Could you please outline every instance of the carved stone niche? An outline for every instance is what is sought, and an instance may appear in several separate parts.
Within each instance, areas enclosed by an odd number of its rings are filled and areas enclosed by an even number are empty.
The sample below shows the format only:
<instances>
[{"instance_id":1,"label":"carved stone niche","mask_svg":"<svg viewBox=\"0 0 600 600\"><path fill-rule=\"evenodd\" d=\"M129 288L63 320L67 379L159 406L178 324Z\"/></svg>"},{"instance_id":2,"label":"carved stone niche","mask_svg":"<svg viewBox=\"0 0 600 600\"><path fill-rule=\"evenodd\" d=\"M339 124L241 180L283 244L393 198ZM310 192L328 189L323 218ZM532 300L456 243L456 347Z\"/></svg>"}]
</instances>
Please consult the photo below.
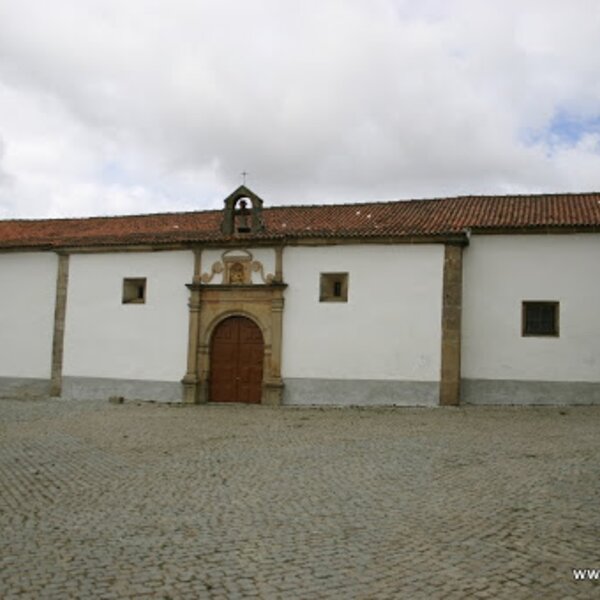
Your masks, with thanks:
<instances>
[{"instance_id":1,"label":"carved stone niche","mask_svg":"<svg viewBox=\"0 0 600 600\"><path fill-rule=\"evenodd\" d=\"M264 224L262 218L262 212L263 200L243 185L238 188L224 201L225 205L221 230L224 235L242 235L255 234L264 230Z\"/></svg>"},{"instance_id":2,"label":"carved stone niche","mask_svg":"<svg viewBox=\"0 0 600 600\"><path fill-rule=\"evenodd\" d=\"M226 263L227 269L227 282L230 284L245 284L249 283L249 279L248 274L249 270L245 267L249 262L240 260L238 261L229 261Z\"/></svg>"},{"instance_id":3,"label":"carved stone niche","mask_svg":"<svg viewBox=\"0 0 600 600\"><path fill-rule=\"evenodd\" d=\"M252 284L251 271L251 266L253 257L250 251L246 250L229 250L222 253L222 259L224 266L224 274L223 283L233 285L247 284L246 285Z\"/></svg>"},{"instance_id":4,"label":"carved stone niche","mask_svg":"<svg viewBox=\"0 0 600 600\"><path fill-rule=\"evenodd\" d=\"M262 262L253 259L253 255L250 251L243 249L233 249L222 252L221 261L216 262L212 265L210 273L203 273L201 277L201 282L205 284L214 284L213 280L216 275L222 275L221 284L228 285L253 285L252 272L258 273L263 284L270 285L274 279L274 274L265 274L264 268Z\"/></svg>"}]
</instances>

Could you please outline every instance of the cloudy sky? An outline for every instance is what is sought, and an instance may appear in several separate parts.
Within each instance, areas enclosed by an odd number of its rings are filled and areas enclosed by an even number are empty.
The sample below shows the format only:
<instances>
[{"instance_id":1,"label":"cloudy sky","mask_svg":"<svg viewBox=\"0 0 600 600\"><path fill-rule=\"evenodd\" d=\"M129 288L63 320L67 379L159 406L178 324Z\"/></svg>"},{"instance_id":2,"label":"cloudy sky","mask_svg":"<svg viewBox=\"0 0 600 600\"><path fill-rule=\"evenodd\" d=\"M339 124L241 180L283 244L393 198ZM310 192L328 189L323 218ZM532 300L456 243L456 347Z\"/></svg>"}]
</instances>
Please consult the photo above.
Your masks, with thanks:
<instances>
[{"instance_id":1,"label":"cloudy sky","mask_svg":"<svg viewBox=\"0 0 600 600\"><path fill-rule=\"evenodd\" d=\"M0 0L0 218L132 213L199 209L221 206L223 198L241 183L241 171L248 171L248 185L269 204L351 202L475 194L532 193L552 191L600 191L600 1L592 0L54 0Z\"/></svg>"}]
</instances>

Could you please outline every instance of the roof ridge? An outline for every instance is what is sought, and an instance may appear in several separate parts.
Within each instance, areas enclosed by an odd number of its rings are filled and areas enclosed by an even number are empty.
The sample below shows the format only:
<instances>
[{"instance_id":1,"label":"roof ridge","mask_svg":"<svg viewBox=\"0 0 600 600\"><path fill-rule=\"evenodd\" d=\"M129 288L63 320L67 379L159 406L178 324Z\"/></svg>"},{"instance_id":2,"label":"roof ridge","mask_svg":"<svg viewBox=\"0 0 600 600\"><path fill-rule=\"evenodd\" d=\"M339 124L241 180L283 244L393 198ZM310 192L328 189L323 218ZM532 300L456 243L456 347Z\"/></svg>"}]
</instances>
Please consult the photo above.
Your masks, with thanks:
<instances>
[{"instance_id":1,"label":"roof ridge","mask_svg":"<svg viewBox=\"0 0 600 600\"><path fill-rule=\"evenodd\" d=\"M600 196L600 192L595 191L591 192L573 192L514 194L476 194L441 197L417 198L352 202L317 204L290 204L267 206L263 207L263 212L291 209L310 209L334 207L385 206L402 203L416 203L447 202L463 200L510 199L554 198L569 197L587 197ZM221 208L192 210L125 214L115 215L92 215L88 216L15 218L0 219L4 223L27 223L46 222L89 221L107 219L148 218L155 217L198 215L222 212Z\"/></svg>"},{"instance_id":2,"label":"roof ridge","mask_svg":"<svg viewBox=\"0 0 600 600\"><path fill-rule=\"evenodd\" d=\"M317 208L336 207L359 206L386 205L401 203L412 203L441 202L472 199L512 199L541 197L554 197L573 196L577 197L594 196L600 196L600 192L592 191L594 192L571 192L515 194L474 194L440 197L412 198L388 200L363 201L359 202L335 202L323 204L295 204L267 206L262 210L277 210L291 208Z\"/></svg>"}]
</instances>

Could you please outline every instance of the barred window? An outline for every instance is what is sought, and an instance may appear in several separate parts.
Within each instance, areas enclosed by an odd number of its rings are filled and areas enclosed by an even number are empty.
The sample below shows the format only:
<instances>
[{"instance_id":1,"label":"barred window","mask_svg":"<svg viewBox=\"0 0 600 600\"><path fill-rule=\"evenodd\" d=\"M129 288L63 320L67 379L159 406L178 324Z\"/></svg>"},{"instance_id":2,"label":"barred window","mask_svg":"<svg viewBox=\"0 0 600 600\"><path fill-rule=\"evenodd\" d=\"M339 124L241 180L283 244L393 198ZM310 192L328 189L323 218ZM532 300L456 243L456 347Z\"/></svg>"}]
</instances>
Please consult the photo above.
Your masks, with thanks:
<instances>
[{"instance_id":1,"label":"barred window","mask_svg":"<svg viewBox=\"0 0 600 600\"><path fill-rule=\"evenodd\" d=\"M558 337L559 333L559 302L555 301L523 301L522 306L522 336L551 336Z\"/></svg>"}]
</instances>

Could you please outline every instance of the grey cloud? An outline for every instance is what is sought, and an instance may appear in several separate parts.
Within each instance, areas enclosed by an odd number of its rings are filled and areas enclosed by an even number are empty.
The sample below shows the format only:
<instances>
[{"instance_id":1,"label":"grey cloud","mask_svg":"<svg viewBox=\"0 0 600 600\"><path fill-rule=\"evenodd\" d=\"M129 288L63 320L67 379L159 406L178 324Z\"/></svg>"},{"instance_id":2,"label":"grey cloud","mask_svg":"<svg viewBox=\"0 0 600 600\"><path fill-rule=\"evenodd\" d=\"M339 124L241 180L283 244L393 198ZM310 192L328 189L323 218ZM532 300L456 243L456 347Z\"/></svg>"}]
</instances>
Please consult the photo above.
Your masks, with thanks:
<instances>
[{"instance_id":1,"label":"grey cloud","mask_svg":"<svg viewBox=\"0 0 600 600\"><path fill-rule=\"evenodd\" d=\"M532 2L460 0L415 2L393 0L296 2L291 0L258 0L254 2L177 0L167 3L132 0L75 1L57 0L50 5L26 1L0 4L0 82L42 106L56 121L51 133L13 124L7 139L18 158L20 209L66 213L140 211L212 206L240 182L240 170L250 171L249 184L268 200L277 203L363 200L476 193L600 188L597 158L583 146L549 160L543 146L525 146L519 137L523 128L544 126L560 105L591 111L600 99L600 90L591 74L600 69L600 58L595 50L600 9L596 2ZM50 158L39 176L41 158L30 151L38 136L40 143L60 148L60 167ZM112 182L101 175L103 163L117 164L126 177ZM15 101L10 108L23 113L26 109Z\"/></svg>"},{"instance_id":2,"label":"grey cloud","mask_svg":"<svg viewBox=\"0 0 600 600\"><path fill-rule=\"evenodd\" d=\"M6 171L4 167L5 147L5 142L0 135L0 188L7 188L11 186L14 182L14 177Z\"/></svg>"}]
</instances>

